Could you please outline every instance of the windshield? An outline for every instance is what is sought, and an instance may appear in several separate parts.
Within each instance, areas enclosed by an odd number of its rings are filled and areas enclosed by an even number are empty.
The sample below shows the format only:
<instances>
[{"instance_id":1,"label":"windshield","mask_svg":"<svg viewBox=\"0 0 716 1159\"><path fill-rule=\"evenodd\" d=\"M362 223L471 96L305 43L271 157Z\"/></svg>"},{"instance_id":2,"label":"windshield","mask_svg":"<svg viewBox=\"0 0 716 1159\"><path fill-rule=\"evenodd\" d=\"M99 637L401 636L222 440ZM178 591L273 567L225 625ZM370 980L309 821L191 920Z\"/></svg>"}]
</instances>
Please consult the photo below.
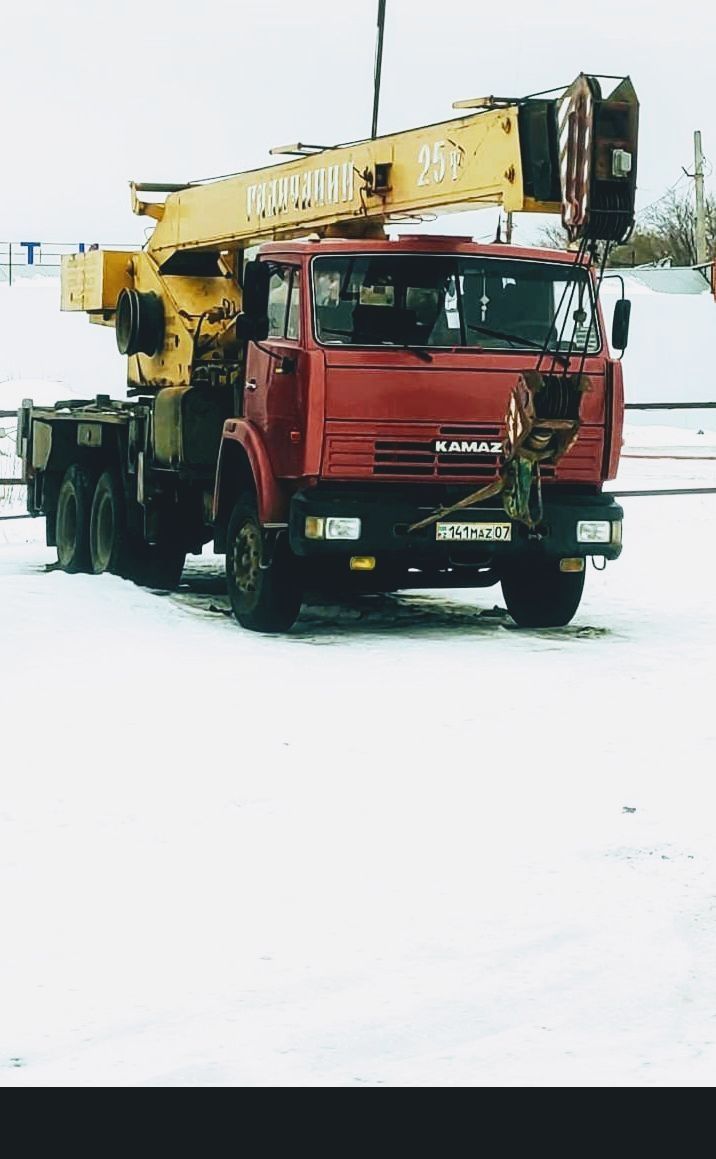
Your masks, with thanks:
<instances>
[{"instance_id":1,"label":"windshield","mask_svg":"<svg viewBox=\"0 0 716 1159\"><path fill-rule=\"evenodd\" d=\"M384 254L363 256L327 256L314 259L313 268L316 334L320 343L368 346L467 347L489 350L544 348L580 353L597 351L601 343L594 309L591 283L586 271L554 263L450 256Z\"/></svg>"}]
</instances>

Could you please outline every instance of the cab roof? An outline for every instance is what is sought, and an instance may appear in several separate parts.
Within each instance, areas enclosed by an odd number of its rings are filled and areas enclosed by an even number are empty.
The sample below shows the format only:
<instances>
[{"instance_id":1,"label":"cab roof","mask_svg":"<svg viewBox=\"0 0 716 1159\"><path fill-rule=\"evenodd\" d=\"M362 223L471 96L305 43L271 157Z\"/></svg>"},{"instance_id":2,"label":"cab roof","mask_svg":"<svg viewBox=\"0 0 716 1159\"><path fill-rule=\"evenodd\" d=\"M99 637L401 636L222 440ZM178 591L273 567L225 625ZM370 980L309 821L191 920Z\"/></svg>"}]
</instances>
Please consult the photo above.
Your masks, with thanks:
<instances>
[{"instance_id":1,"label":"cab roof","mask_svg":"<svg viewBox=\"0 0 716 1159\"><path fill-rule=\"evenodd\" d=\"M479 243L466 236L418 235L412 234L383 239L354 239L309 237L278 242L263 243L260 247L260 254L278 255L313 256L335 253L399 253L450 254L470 256L485 256L511 259L534 260L574 264L579 261L578 251L560 250L536 247L527 247L497 243ZM581 262L587 266L588 260L583 257Z\"/></svg>"}]
</instances>

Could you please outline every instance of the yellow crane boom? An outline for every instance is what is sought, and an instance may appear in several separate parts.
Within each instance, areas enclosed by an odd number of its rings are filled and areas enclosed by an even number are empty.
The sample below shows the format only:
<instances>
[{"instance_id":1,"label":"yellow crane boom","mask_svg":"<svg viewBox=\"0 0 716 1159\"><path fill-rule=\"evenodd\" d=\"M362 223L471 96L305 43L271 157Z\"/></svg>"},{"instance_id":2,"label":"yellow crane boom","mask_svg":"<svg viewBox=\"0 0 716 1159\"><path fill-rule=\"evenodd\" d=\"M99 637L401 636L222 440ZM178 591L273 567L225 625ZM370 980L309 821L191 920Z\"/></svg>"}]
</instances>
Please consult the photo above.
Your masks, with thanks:
<instances>
[{"instance_id":1,"label":"yellow crane boom","mask_svg":"<svg viewBox=\"0 0 716 1159\"><path fill-rule=\"evenodd\" d=\"M594 180L628 191L634 184L634 165L625 173L614 171L611 162L616 151L619 165L635 154L637 100L627 78L603 101L595 79L581 75L560 98L505 101L489 97L456 105L473 111L459 118L358 143L318 151L312 150L293 161L205 183L171 188L164 204L143 202L136 194L168 188L134 185L134 211L158 219L147 248L161 266L182 250L240 249L263 241L297 236L307 231L365 236L396 217L434 212L446 213L484 205L500 205L507 211L553 213L568 210L570 172L574 181ZM584 219L564 223L577 231ZM285 151L302 151L300 144Z\"/></svg>"},{"instance_id":2,"label":"yellow crane boom","mask_svg":"<svg viewBox=\"0 0 716 1159\"><path fill-rule=\"evenodd\" d=\"M196 352L196 334L219 336L241 299L242 252L256 243L311 234L360 238L381 235L386 224L410 217L497 205L508 211L560 213L570 239L622 241L633 227L638 113L637 97L629 78L622 78L606 98L596 78L582 74L557 96L516 99L484 98L457 104L463 115L445 122L329 149L296 146L286 150L300 154L291 161L210 181L180 185L132 184L133 211L157 221L143 251L92 251L62 259L62 309L87 311L93 321L114 326L121 290L136 291L143 318L124 318L117 329L126 323L133 333L129 385L159 387L189 380ZM161 299L162 324L154 324L152 296ZM142 330L162 336L161 349L152 338L142 343ZM146 193L165 193L165 201L142 200Z\"/></svg>"},{"instance_id":3,"label":"yellow crane boom","mask_svg":"<svg viewBox=\"0 0 716 1159\"><path fill-rule=\"evenodd\" d=\"M160 207L135 200L135 211L160 216L147 247L161 265L175 253L189 249L240 248L268 240L294 237L309 231L321 234L340 230L360 237L381 228L392 217L454 211L474 205L501 205L512 211L527 209L519 143L518 108L507 107L373 140L314 153L289 162L230 177L211 184L191 186L171 193ZM552 213L560 207L551 203L539 209Z\"/></svg>"}]
</instances>

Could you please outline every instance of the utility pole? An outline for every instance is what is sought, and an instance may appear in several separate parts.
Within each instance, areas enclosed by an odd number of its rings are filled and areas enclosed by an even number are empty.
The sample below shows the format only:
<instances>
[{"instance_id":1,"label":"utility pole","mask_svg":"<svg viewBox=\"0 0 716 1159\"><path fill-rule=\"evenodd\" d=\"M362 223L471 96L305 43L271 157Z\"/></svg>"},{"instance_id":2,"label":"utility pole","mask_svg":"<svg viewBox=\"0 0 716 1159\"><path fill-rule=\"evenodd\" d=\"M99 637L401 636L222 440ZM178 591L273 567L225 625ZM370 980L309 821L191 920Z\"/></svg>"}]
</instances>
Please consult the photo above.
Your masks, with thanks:
<instances>
[{"instance_id":1,"label":"utility pole","mask_svg":"<svg viewBox=\"0 0 716 1159\"><path fill-rule=\"evenodd\" d=\"M696 218L695 231L696 265L707 263L706 232L703 161L701 131L694 131L694 140L695 168L694 174L695 184L695 196Z\"/></svg>"},{"instance_id":2,"label":"utility pole","mask_svg":"<svg viewBox=\"0 0 716 1159\"><path fill-rule=\"evenodd\" d=\"M377 23L378 27L374 81L374 96L371 138L375 139L377 135L379 104L382 68L383 43L386 5L386 0L378 0L378 10Z\"/></svg>"}]
</instances>

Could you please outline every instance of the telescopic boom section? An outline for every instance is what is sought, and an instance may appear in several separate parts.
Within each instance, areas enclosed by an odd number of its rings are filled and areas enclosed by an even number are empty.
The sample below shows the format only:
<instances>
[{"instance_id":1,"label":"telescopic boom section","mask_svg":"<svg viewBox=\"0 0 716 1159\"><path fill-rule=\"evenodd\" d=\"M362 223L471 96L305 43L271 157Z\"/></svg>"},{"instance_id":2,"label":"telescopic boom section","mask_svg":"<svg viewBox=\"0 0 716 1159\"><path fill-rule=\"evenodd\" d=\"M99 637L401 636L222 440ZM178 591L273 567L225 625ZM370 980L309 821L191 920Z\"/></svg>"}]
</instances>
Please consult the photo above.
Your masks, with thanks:
<instances>
[{"instance_id":1,"label":"telescopic boom section","mask_svg":"<svg viewBox=\"0 0 716 1159\"><path fill-rule=\"evenodd\" d=\"M392 219L432 212L444 213L499 204L507 211L560 213L570 240L586 237L596 240L622 241L633 226L638 113L637 97L628 78L621 80L609 97L603 99L598 79L583 74L558 98L514 100L485 98L455 106L474 110L458 119L353 144L308 153L293 161L209 182L178 187L133 185L134 211L158 219L147 248L160 268L185 251L237 251L257 243L307 234L365 237L377 234ZM163 203L142 201L139 193L169 191Z\"/></svg>"}]
</instances>

